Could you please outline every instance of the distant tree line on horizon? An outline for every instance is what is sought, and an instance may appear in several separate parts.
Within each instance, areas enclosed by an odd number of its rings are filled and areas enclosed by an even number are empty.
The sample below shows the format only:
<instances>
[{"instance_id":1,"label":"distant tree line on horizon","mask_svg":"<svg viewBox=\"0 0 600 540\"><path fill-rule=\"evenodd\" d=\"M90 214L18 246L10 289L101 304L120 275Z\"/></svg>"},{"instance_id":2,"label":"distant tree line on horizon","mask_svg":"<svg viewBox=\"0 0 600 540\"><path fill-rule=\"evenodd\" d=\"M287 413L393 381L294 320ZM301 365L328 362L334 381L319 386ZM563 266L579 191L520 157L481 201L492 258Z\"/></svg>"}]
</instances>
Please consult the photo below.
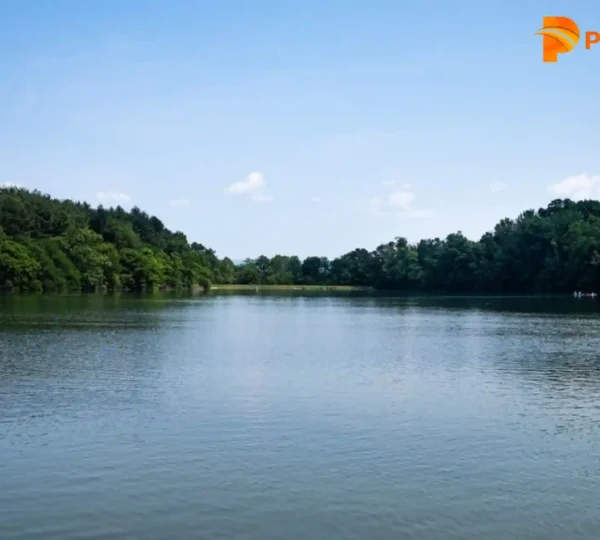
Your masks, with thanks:
<instances>
[{"instance_id":1,"label":"distant tree line on horizon","mask_svg":"<svg viewBox=\"0 0 600 540\"><path fill-rule=\"evenodd\" d=\"M200 288L207 290L214 284L319 285L369 287L384 290L472 293L536 293L569 292L573 289L600 292L600 201L590 200L577 202L556 199L545 208L525 211L515 219L504 218L478 241L469 240L460 232L450 234L444 239L425 239L413 245L401 236L370 251L361 247L334 259L312 256L302 260L296 256L261 256L236 265L228 258L219 259L213 250L194 242L190 243L182 232L170 232L159 219L138 209L92 207L86 203L54 199L48 195L20 188L1 188L0 193L0 288L6 291L23 292L92 292L119 290L144 292Z\"/></svg>"}]
</instances>

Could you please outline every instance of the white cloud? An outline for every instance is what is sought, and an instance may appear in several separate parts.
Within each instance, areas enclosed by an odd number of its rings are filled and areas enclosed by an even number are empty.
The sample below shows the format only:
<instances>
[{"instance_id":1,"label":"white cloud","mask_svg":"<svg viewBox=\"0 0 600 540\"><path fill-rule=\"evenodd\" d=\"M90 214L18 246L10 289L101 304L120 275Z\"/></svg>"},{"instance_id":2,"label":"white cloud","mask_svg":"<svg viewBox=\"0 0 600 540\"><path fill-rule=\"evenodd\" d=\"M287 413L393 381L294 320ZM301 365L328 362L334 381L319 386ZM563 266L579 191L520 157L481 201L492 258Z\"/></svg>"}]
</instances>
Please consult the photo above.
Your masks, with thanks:
<instances>
[{"instance_id":1,"label":"white cloud","mask_svg":"<svg viewBox=\"0 0 600 540\"><path fill-rule=\"evenodd\" d=\"M266 194L259 193L252 196L252 200L255 202L270 202L274 200L273 196Z\"/></svg>"},{"instance_id":2,"label":"white cloud","mask_svg":"<svg viewBox=\"0 0 600 540\"><path fill-rule=\"evenodd\" d=\"M416 198L415 194L411 191L405 190L399 190L389 195L388 200L388 205L392 207L397 208L404 210L408 210Z\"/></svg>"},{"instance_id":3,"label":"white cloud","mask_svg":"<svg viewBox=\"0 0 600 540\"><path fill-rule=\"evenodd\" d=\"M600 175L592 175L585 173L575 176L570 176L561 181L550 186L549 191L562 198L568 198L575 201L594 198L600 198Z\"/></svg>"},{"instance_id":4,"label":"white cloud","mask_svg":"<svg viewBox=\"0 0 600 540\"><path fill-rule=\"evenodd\" d=\"M231 195L249 195L252 201L261 203L274 201L273 196L264 192L266 185L263 174L259 172L252 172L243 181L239 181L232 184L225 189L225 193Z\"/></svg>"},{"instance_id":5,"label":"white cloud","mask_svg":"<svg viewBox=\"0 0 600 540\"><path fill-rule=\"evenodd\" d=\"M261 172L251 172L244 180L236 182L226 188L225 192L232 195L247 194L262 190L267 185Z\"/></svg>"},{"instance_id":6,"label":"white cloud","mask_svg":"<svg viewBox=\"0 0 600 540\"><path fill-rule=\"evenodd\" d=\"M312 202L315 203L320 203L321 201L321 197L317 196L316 196L312 198Z\"/></svg>"},{"instance_id":7,"label":"white cloud","mask_svg":"<svg viewBox=\"0 0 600 540\"><path fill-rule=\"evenodd\" d=\"M131 197L125 193L108 191L106 192L98 192L95 197L103 204L120 204L128 202L131 200Z\"/></svg>"},{"instance_id":8,"label":"white cloud","mask_svg":"<svg viewBox=\"0 0 600 540\"><path fill-rule=\"evenodd\" d=\"M0 188L23 188L25 187L21 184L9 182L3 182L1 183L0 184Z\"/></svg>"},{"instance_id":9,"label":"white cloud","mask_svg":"<svg viewBox=\"0 0 600 540\"><path fill-rule=\"evenodd\" d=\"M491 184L490 183L489 187L492 193L499 193L505 190L507 186L502 182L495 182Z\"/></svg>"},{"instance_id":10,"label":"white cloud","mask_svg":"<svg viewBox=\"0 0 600 540\"><path fill-rule=\"evenodd\" d=\"M175 199L169 201L169 205L174 208L178 208L185 207L189 205L189 200L183 199Z\"/></svg>"},{"instance_id":11,"label":"white cloud","mask_svg":"<svg viewBox=\"0 0 600 540\"><path fill-rule=\"evenodd\" d=\"M394 214L403 217L418 219L428 218L434 216L431 210L418 209L413 207L413 204L416 199L416 195L410 190L408 184L403 184L403 189L392 192L385 200L379 197L375 197L369 200L366 206L367 213L376 217L380 217Z\"/></svg>"}]
</instances>

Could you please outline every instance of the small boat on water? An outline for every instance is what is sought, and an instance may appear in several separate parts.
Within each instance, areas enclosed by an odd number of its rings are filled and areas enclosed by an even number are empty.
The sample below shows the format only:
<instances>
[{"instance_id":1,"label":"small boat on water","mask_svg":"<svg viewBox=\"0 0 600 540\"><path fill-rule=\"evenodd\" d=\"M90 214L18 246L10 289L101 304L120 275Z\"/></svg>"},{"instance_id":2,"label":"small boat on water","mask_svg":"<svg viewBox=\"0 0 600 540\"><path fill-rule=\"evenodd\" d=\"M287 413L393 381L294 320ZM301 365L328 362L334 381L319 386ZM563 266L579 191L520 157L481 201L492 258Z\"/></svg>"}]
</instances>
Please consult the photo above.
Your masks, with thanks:
<instances>
[{"instance_id":1,"label":"small boat on water","mask_svg":"<svg viewBox=\"0 0 600 540\"><path fill-rule=\"evenodd\" d=\"M576 298L589 297L594 298L598 296L595 292L587 293L583 293L580 291L574 291L572 295Z\"/></svg>"}]
</instances>

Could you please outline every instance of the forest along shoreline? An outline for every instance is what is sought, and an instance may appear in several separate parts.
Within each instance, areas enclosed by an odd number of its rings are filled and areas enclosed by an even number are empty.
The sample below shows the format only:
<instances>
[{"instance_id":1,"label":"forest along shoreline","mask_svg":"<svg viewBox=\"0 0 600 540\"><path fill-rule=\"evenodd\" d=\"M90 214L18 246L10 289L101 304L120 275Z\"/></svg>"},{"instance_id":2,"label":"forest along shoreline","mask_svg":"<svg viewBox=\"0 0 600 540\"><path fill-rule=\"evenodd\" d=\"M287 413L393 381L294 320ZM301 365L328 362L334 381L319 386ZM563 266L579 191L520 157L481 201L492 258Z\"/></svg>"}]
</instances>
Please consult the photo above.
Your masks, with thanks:
<instances>
[{"instance_id":1,"label":"forest along shoreline","mask_svg":"<svg viewBox=\"0 0 600 540\"><path fill-rule=\"evenodd\" d=\"M402 235L372 250L358 248L332 260L326 257L262 256L236 264L228 257L220 259L214 250L196 242L189 242L185 234L171 231L157 218L135 207L128 211L120 207L91 207L88 203L57 199L43 193L15 187L2 187L0 191L0 288L1 292L50 293L121 291L131 292L235 290L370 290L419 292L470 293L570 293L574 290L600 291L600 202L595 200L577 201L555 199L545 208L526 210L514 219L505 218L477 241L470 240L459 231L444 238L424 239L412 245Z\"/></svg>"}]
</instances>

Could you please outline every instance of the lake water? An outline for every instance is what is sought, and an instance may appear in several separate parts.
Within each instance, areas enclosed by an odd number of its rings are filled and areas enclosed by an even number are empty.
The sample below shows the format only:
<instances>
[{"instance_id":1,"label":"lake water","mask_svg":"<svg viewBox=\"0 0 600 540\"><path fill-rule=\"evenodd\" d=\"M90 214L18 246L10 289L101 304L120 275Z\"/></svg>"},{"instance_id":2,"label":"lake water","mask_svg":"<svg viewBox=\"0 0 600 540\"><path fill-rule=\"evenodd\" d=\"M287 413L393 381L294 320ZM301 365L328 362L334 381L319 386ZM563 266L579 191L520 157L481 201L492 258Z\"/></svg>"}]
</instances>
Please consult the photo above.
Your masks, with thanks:
<instances>
[{"instance_id":1,"label":"lake water","mask_svg":"<svg viewBox=\"0 0 600 540\"><path fill-rule=\"evenodd\" d=\"M125 297L4 298L0 300L0 539L140 539L274 540L523 539L600 539L600 303L587 299L489 299L231 295L200 298L140 299Z\"/></svg>"}]
</instances>

